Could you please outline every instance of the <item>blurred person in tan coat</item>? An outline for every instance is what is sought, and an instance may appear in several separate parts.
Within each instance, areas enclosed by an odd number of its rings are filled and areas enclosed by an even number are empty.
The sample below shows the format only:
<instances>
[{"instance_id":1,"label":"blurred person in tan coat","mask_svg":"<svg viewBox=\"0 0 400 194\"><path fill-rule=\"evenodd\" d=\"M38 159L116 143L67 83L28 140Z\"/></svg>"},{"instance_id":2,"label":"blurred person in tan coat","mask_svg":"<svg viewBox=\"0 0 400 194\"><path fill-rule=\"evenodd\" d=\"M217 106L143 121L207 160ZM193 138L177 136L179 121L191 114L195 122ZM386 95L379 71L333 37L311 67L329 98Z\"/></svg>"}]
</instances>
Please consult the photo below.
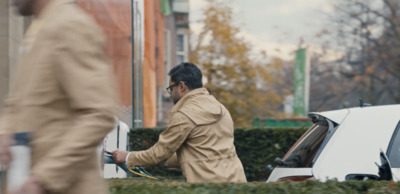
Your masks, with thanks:
<instances>
[{"instance_id":1,"label":"blurred person in tan coat","mask_svg":"<svg viewBox=\"0 0 400 194\"><path fill-rule=\"evenodd\" d=\"M114 120L114 113L117 103L111 66L106 56L105 49L105 38L94 20L77 7L74 0L14 0L14 4L19 12L24 16L34 15L34 20L25 35L20 49L21 55L12 87L1 116L0 125L0 162L4 165L9 164L11 158L8 146L12 143L9 133L32 131L31 152L31 167L30 176L19 192L26 194L32 193L83 194L103 194L108 193L108 188L101 175L96 149L108 132L113 128Z\"/></svg>"},{"instance_id":2,"label":"blurred person in tan coat","mask_svg":"<svg viewBox=\"0 0 400 194\"><path fill-rule=\"evenodd\" d=\"M167 89L175 106L171 109L172 117L165 131L160 134L158 142L147 150L128 152L117 150L113 152L113 157L116 163L120 163L127 162L128 167L132 169L136 166L141 166L145 167L157 164L168 160L168 167L172 161L178 161L187 182L194 183L203 182L247 182L242 164L236 153L234 142L234 127L232 119L228 110L211 95L206 89L202 87L202 74L196 65L189 63L182 63L169 71L170 79L170 85ZM171 157L175 152L177 158Z\"/></svg>"}]
</instances>

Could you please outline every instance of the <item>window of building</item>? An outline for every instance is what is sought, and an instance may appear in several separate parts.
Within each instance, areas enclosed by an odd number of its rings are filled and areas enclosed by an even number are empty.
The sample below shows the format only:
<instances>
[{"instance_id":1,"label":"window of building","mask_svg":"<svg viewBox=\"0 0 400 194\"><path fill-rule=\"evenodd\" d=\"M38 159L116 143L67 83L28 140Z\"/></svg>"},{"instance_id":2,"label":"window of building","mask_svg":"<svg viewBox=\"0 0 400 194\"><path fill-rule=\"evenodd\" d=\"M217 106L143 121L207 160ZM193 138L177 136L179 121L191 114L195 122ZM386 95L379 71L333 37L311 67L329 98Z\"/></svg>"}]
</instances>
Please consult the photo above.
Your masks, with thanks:
<instances>
[{"instance_id":1,"label":"window of building","mask_svg":"<svg viewBox=\"0 0 400 194\"><path fill-rule=\"evenodd\" d=\"M182 34L178 34L177 37L177 51L179 52L183 52L184 50L184 35Z\"/></svg>"},{"instance_id":2,"label":"window of building","mask_svg":"<svg viewBox=\"0 0 400 194\"><path fill-rule=\"evenodd\" d=\"M184 55L177 55L177 60L178 64L179 64L185 61L185 59Z\"/></svg>"}]
</instances>

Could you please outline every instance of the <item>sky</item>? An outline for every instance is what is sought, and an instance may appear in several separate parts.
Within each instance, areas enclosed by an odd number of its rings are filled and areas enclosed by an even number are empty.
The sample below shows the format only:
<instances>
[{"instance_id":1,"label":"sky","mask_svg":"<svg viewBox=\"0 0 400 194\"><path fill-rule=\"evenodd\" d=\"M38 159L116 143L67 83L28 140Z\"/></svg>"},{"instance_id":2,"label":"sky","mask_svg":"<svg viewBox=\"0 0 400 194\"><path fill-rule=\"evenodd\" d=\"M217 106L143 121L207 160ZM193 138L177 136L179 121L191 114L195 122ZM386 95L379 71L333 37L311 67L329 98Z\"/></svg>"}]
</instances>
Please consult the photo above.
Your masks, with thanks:
<instances>
[{"instance_id":1,"label":"sky","mask_svg":"<svg viewBox=\"0 0 400 194\"><path fill-rule=\"evenodd\" d=\"M298 46L301 38L305 40L303 46L308 46L309 50L313 52L322 52L319 45L323 40L320 38L315 38L317 34L329 25L328 15L333 12L333 8L329 0L223 0L233 7L235 16L234 19L236 26L240 26L241 35L249 42L253 45L256 51L265 50L270 57L276 56L286 60L290 60L294 58L294 52ZM189 0L190 6L190 27L194 35L198 34L202 28L202 24L198 21L204 17L202 11L208 2L204 0ZM331 54L330 57L335 58L341 54L338 51L330 50Z\"/></svg>"}]
</instances>

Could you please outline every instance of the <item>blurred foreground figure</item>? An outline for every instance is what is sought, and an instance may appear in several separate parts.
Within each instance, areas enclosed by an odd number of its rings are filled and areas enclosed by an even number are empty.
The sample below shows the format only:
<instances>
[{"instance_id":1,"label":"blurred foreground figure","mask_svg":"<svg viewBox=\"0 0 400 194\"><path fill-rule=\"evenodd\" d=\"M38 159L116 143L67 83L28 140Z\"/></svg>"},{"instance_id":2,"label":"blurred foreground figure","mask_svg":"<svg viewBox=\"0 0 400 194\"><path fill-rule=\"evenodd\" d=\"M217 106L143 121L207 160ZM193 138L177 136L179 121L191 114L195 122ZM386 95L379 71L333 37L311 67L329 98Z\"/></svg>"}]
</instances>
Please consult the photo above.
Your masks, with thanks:
<instances>
[{"instance_id":1,"label":"blurred foreground figure","mask_svg":"<svg viewBox=\"0 0 400 194\"><path fill-rule=\"evenodd\" d=\"M122 163L127 162L128 168L132 169L138 166L146 167L152 165L163 162L167 160L168 166L176 166L177 162L181 168L186 181L191 183L208 182L216 183L221 182L247 182L242 164L236 153L234 142L234 127L232 119L228 110L203 88L202 79L202 74L197 66L191 63L181 63L169 72L170 80L170 85L167 89L175 106L171 109L172 117L165 131L161 133L157 143L147 150L143 151L136 151L128 153L125 151L117 150L113 152L113 158L116 163Z\"/></svg>"},{"instance_id":2,"label":"blurred foreground figure","mask_svg":"<svg viewBox=\"0 0 400 194\"><path fill-rule=\"evenodd\" d=\"M14 5L20 14L25 16L34 15L34 20L26 33L21 46L21 56L12 87L4 108L0 122L0 161L4 168L12 159L8 147L11 143L9 134L20 132L31 132L31 163L30 176L16 193L96 194L108 193L108 188L99 171L99 164L96 149L108 132L114 127L114 110L116 106L116 99L112 69L105 54L105 39L100 28L96 25L94 20L77 7L73 0L14 0Z\"/></svg>"}]
</instances>

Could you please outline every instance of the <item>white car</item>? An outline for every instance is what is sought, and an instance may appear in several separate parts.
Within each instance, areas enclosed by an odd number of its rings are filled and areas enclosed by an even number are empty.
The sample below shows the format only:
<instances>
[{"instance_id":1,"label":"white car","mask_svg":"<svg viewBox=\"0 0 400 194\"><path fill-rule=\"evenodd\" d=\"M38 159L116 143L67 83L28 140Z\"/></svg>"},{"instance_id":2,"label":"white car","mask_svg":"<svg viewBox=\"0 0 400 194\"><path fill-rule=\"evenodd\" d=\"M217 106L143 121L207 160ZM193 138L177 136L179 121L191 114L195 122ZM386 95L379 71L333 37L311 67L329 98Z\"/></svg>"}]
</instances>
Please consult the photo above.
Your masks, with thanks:
<instances>
[{"instance_id":1,"label":"white car","mask_svg":"<svg viewBox=\"0 0 400 194\"><path fill-rule=\"evenodd\" d=\"M334 179L338 181L355 180L389 180L398 181L400 177L400 105L386 105L384 106L374 106L360 107L323 112L310 113L309 116L313 121L314 125L310 127L294 145L282 159L277 158L278 166L273 170L266 182L284 181L289 180L293 181L312 180L324 181Z\"/></svg>"},{"instance_id":2,"label":"white car","mask_svg":"<svg viewBox=\"0 0 400 194\"><path fill-rule=\"evenodd\" d=\"M112 162L108 161L105 152L111 152L118 149L127 151L129 144L129 134L130 130L129 126L125 123L115 118L115 124L113 130L109 132L105 138L104 137L103 143L99 146L98 150L101 163L103 176L105 178L127 178L127 173L122 169Z\"/></svg>"}]
</instances>

